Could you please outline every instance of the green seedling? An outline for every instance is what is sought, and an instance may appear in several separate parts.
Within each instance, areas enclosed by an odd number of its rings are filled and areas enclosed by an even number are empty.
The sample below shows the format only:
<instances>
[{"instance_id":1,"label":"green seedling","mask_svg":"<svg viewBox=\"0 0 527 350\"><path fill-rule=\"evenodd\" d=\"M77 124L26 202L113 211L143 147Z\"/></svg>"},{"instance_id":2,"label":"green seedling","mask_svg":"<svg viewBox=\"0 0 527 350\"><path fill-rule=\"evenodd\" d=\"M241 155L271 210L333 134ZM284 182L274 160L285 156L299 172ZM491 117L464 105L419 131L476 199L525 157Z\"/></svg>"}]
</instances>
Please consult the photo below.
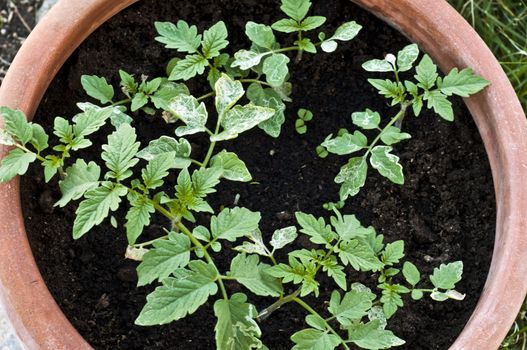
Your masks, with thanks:
<instances>
[{"instance_id":1,"label":"green seedling","mask_svg":"<svg viewBox=\"0 0 527 350\"><path fill-rule=\"evenodd\" d=\"M298 118L295 123L295 128L298 134L305 134L307 131L307 127L306 122L311 121L313 117L313 113L311 111L301 108L303 109L299 109L297 114Z\"/></svg>"}]
</instances>

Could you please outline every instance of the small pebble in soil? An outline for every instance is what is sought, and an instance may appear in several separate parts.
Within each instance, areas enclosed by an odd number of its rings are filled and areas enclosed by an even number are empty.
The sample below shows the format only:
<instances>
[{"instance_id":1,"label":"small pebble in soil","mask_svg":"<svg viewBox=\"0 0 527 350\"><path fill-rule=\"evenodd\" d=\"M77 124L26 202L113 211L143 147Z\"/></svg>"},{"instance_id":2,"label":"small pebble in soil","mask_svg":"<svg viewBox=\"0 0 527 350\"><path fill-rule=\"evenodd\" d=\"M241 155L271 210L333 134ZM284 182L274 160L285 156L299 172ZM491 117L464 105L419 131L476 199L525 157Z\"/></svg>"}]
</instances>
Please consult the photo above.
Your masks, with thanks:
<instances>
[{"instance_id":1,"label":"small pebble in soil","mask_svg":"<svg viewBox=\"0 0 527 350\"><path fill-rule=\"evenodd\" d=\"M117 275L118 279L124 282L136 282L137 280L137 274L134 266L126 265L128 266L123 266L118 269Z\"/></svg>"},{"instance_id":2,"label":"small pebble in soil","mask_svg":"<svg viewBox=\"0 0 527 350\"><path fill-rule=\"evenodd\" d=\"M286 211L284 211L276 213L276 218L280 221L287 221L291 219L292 217L291 213L290 213Z\"/></svg>"},{"instance_id":3,"label":"small pebble in soil","mask_svg":"<svg viewBox=\"0 0 527 350\"><path fill-rule=\"evenodd\" d=\"M98 310L101 310L106 308L110 305L110 301L109 297L105 292L99 299L99 300L96 306L94 307Z\"/></svg>"},{"instance_id":4,"label":"small pebble in soil","mask_svg":"<svg viewBox=\"0 0 527 350\"><path fill-rule=\"evenodd\" d=\"M55 202L51 193L49 190L45 190L47 191L42 192L39 198L39 204L40 208L44 213L49 214L53 213L54 206L54 202Z\"/></svg>"}]
</instances>

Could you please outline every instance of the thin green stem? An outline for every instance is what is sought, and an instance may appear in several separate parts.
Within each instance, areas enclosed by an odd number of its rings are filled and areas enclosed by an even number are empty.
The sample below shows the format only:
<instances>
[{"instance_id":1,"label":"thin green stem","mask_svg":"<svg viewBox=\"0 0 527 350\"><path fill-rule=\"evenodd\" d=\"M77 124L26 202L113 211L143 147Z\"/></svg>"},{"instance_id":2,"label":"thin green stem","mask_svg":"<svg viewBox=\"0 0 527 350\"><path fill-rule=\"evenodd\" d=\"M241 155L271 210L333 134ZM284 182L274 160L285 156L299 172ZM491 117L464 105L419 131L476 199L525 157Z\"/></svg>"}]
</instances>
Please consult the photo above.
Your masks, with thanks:
<instances>
[{"instance_id":1,"label":"thin green stem","mask_svg":"<svg viewBox=\"0 0 527 350\"><path fill-rule=\"evenodd\" d=\"M271 87L273 86L268 83L257 79L240 79L239 81L243 83L254 83Z\"/></svg>"},{"instance_id":2,"label":"thin green stem","mask_svg":"<svg viewBox=\"0 0 527 350\"><path fill-rule=\"evenodd\" d=\"M211 92L210 92L197 98L197 101L201 101L211 97L215 96L215 92L213 91Z\"/></svg>"},{"instance_id":3,"label":"thin green stem","mask_svg":"<svg viewBox=\"0 0 527 350\"><path fill-rule=\"evenodd\" d=\"M112 106L117 106L126 104L131 102L131 100L129 97L128 99L124 99L120 101L118 101L114 103L112 103Z\"/></svg>"},{"instance_id":4,"label":"thin green stem","mask_svg":"<svg viewBox=\"0 0 527 350\"><path fill-rule=\"evenodd\" d=\"M193 159L190 159L191 162L196 165L202 167L203 165L203 163Z\"/></svg>"},{"instance_id":5,"label":"thin green stem","mask_svg":"<svg viewBox=\"0 0 527 350\"><path fill-rule=\"evenodd\" d=\"M338 337L340 339L341 343L344 347L344 348L349 350L348 346L338 333L330 326L328 322L326 322L324 318L320 316L317 312L301 299L297 297L296 297L292 300L298 304L311 314L325 321L324 322L327 330L331 333Z\"/></svg>"},{"instance_id":6,"label":"thin green stem","mask_svg":"<svg viewBox=\"0 0 527 350\"><path fill-rule=\"evenodd\" d=\"M257 317L257 322L261 322L268 318L272 313L279 309L283 305L293 301L300 293L301 289L300 288L295 291L295 292L284 297L282 297L277 301L268 307L261 311Z\"/></svg>"},{"instance_id":7,"label":"thin green stem","mask_svg":"<svg viewBox=\"0 0 527 350\"><path fill-rule=\"evenodd\" d=\"M45 161L45 159L37 153L30 150L24 146L20 144L16 143L15 142L14 146L26 152L27 153L31 153L35 154L36 158L40 161Z\"/></svg>"},{"instance_id":8,"label":"thin green stem","mask_svg":"<svg viewBox=\"0 0 527 350\"><path fill-rule=\"evenodd\" d=\"M145 242L137 244L134 244L133 247L138 248L142 248L146 246L151 245L156 242L160 240L166 240L168 237L168 235L164 235L164 236L159 237L155 239Z\"/></svg>"}]
</instances>

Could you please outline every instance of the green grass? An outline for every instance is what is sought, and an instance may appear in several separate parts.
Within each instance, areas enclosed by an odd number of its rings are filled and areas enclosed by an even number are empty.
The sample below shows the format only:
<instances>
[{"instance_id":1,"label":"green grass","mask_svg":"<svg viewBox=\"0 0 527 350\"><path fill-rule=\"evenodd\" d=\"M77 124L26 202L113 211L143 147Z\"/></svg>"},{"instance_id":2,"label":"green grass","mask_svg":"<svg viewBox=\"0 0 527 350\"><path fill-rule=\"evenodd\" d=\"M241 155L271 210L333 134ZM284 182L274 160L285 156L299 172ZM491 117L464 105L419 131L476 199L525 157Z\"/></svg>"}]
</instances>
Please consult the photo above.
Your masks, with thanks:
<instances>
[{"instance_id":1,"label":"green grass","mask_svg":"<svg viewBox=\"0 0 527 350\"><path fill-rule=\"evenodd\" d=\"M527 110L527 0L450 0L450 2L474 27L489 46L499 60L514 86L525 110Z\"/></svg>"},{"instance_id":2,"label":"green grass","mask_svg":"<svg viewBox=\"0 0 527 350\"><path fill-rule=\"evenodd\" d=\"M515 88L525 111L527 110L527 0L450 0L451 4L470 22L486 42L497 57ZM527 350L527 300L525 301L514 325L499 349L508 350Z\"/></svg>"}]
</instances>

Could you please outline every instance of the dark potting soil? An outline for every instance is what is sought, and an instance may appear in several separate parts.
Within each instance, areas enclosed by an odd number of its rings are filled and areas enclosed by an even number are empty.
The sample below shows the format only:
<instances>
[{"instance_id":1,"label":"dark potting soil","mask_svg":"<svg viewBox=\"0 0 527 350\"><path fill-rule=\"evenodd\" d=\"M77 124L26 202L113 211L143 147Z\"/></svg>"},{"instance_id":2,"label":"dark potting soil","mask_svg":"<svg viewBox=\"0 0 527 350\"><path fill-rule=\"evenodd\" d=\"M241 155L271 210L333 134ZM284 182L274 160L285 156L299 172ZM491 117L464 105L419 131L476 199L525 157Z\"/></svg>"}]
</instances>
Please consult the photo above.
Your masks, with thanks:
<instances>
[{"instance_id":1,"label":"dark potting soil","mask_svg":"<svg viewBox=\"0 0 527 350\"><path fill-rule=\"evenodd\" d=\"M402 127L414 137L396 147L405 169L406 184L398 187L371 171L366 185L359 195L349 200L344 212L356 214L365 225L372 225L389 240L405 239L408 260L417 264L425 276L441 263L464 260L465 274L457 289L468 294L465 301L434 302L427 299L416 302L405 298L406 307L390 320L389 328L408 342L403 349L446 349L460 332L472 313L487 276L493 245L495 210L492 180L487 158L478 132L463 103L456 101L456 122L448 123L427 112L419 119L407 116ZM288 105L288 117L279 139L272 139L257 128L222 146L237 153L247 163L256 184L222 183L217 193L210 196L213 207L230 206L239 194L239 205L262 213L261 227L267 239L274 229L294 224L293 213L298 210L321 216L330 214L321 208L324 202L337 200L338 187L332 180L347 159L343 157L318 158L314 149L326 136L342 127L352 128L350 113L370 107L388 116L395 113L366 81L370 76L359 67L365 60L401 49L408 42L400 34L366 12L344 0L336 1L315 1L313 13L328 17L327 31L346 21L356 20L365 27L354 41L342 44L335 54L306 55L300 64L292 65L293 103ZM214 349L214 320L212 309L213 297L193 315L170 325L146 328L134 326L133 322L153 287L136 288L135 262L124 260L126 240L122 226L115 230L107 221L78 241L72 241L71 234L75 204L62 209L51 206L60 196L56 182L45 185L40 167L32 167L29 175L23 178L22 194L27 228L36 259L46 282L61 308L81 334L97 349ZM269 23L281 18L277 0L195 0L191 2L152 0L143 0L112 19L88 39L65 64L49 89L35 119L50 131L54 115L71 116L78 112L74 103L89 99L81 92L80 79L81 74L95 74L110 77L114 87L118 85L118 69L122 68L137 75L163 75L165 63L176 53L155 42L154 21L184 19L203 30L220 19L226 21L234 49L249 45L242 30L247 20ZM262 324L264 342L272 349L290 349L290 336L304 325L305 311L294 305L287 305ZM137 114L134 122L143 145L163 134L172 135L175 128L159 119ZM300 136L293 130L296 110L302 107L311 109L315 115L306 135ZM323 313L333 285L327 280L321 287L321 298L307 300ZM92 153L84 152L81 156L99 161L100 145L106 142L108 128L96 136ZM144 240L158 236L166 222L160 217L145 231ZM193 137L195 157L199 159L205 151L206 141L200 137ZM375 287L375 278L350 272L349 277ZM227 247L218 257L221 266L226 267L231 255ZM250 297L260 309L270 304L272 300ZM299 238L296 248L307 246L307 239ZM176 174L167 179L167 189L174 185ZM192 92L201 93L199 86L191 85ZM115 216L124 218L124 207ZM240 288L229 283L230 292Z\"/></svg>"}]
</instances>

